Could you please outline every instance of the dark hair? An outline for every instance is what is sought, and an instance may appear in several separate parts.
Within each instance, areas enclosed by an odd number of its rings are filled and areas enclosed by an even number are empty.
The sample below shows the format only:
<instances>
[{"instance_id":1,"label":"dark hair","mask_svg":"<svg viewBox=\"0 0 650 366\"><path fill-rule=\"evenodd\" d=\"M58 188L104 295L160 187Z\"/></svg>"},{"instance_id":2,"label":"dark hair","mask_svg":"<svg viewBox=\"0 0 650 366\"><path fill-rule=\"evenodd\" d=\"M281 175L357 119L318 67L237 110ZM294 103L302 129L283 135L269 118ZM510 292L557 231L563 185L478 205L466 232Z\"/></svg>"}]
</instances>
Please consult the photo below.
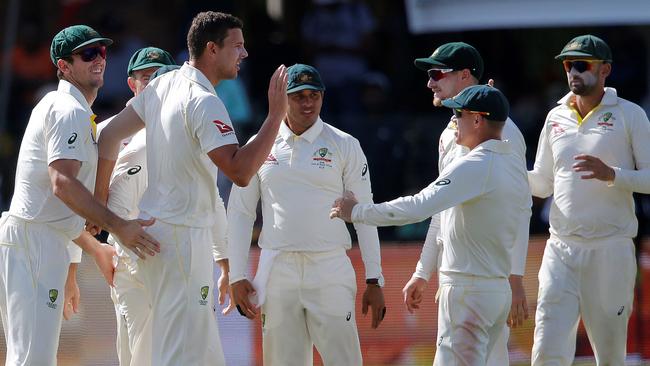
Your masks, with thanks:
<instances>
[{"instance_id":1,"label":"dark hair","mask_svg":"<svg viewBox=\"0 0 650 366\"><path fill-rule=\"evenodd\" d=\"M187 42L190 59L198 59L203 53L207 43L211 41L216 43L219 47L223 47L223 43L230 29L237 28L242 29L243 25L242 21L236 17L225 13L209 11L199 13L194 17L187 36Z\"/></svg>"},{"instance_id":2,"label":"dark hair","mask_svg":"<svg viewBox=\"0 0 650 366\"><path fill-rule=\"evenodd\" d=\"M57 76L58 80L65 80L63 72L57 67ZM73 58L70 56L67 56L59 58L62 59L72 64L73 62Z\"/></svg>"}]
</instances>

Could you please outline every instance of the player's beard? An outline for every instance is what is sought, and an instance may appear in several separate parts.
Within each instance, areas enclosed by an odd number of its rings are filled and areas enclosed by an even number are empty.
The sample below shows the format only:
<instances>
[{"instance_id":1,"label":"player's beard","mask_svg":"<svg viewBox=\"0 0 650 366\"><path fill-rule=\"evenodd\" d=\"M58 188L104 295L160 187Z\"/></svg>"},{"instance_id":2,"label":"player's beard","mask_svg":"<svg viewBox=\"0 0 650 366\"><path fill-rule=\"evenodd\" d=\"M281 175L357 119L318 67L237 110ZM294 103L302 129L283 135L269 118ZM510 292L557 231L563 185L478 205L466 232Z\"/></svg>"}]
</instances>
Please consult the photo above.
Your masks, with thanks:
<instances>
[{"instance_id":1,"label":"player's beard","mask_svg":"<svg viewBox=\"0 0 650 366\"><path fill-rule=\"evenodd\" d=\"M573 85L569 80L569 86L571 91L576 95L585 96L593 94L595 89L598 85L598 80L597 76L589 72L586 72L577 77L573 79L579 81Z\"/></svg>"},{"instance_id":2,"label":"player's beard","mask_svg":"<svg viewBox=\"0 0 650 366\"><path fill-rule=\"evenodd\" d=\"M433 99L432 104L436 107L441 107L443 106L442 102L443 100L439 98L434 96Z\"/></svg>"}]
</instances>

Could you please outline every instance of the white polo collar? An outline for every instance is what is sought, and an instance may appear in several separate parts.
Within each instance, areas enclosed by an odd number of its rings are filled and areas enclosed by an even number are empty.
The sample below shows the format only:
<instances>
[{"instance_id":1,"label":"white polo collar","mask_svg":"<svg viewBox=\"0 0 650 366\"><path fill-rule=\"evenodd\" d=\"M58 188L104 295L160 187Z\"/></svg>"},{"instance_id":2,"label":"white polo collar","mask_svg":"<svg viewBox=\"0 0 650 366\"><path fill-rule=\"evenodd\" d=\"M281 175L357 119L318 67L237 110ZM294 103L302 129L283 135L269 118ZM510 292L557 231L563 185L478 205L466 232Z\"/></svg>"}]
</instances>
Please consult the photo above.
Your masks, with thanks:
<instances>
[{"instance_id":1,"label":"white polo collar","mask_svg":"<svg viewBox=\"0 0 650 366\"><path fill-rule=\"evenodd\" d=\"M323 130L324 123L319 116L315 123L308 129L299 136L305 139L311 143L313 143ZM295 134L288 126L284 119L279 130L279 134L285 141L289 141Z\"/></svg>"},{"instance_id":2,"label":"white polo collar","mask_svg":"<svg viewBox=\"0 0 650 366\"><path fill-rule=\"evenodd\" d=\"M212 94L216 95L215 88L208 79L203 73L203 72L196 68L197 67L192 66L186 61L180 69L182 75L196 83L200 85L207 91Z\"/></svg>"},{"instance_id":3,"label":"white polo collar","mask_svg":"<svg viewBox=\"0 0 650 366\"><path fill-rule=\"evenodd\" d=\"M605 93L599 105L608 105L606 106L616 105L618 102L617 92L615 88L609 87L605 87ZM570 92L567 94L556 103L559 104L563 104L570 107L570 102L574 99L575 95L573 92Z\"/></svg>"},{"instance_id":4,"label":"white polo collar","mask_svg":"<svg viewBox=\"0 0 650 366\"><path fill-rule=\"evenodd\" d=\"M58 88L57 90L71 95L90 113L92 114L92 109L85 97L77 87L71 83L65 80L59 80Z\"/></svg>"}]
</instances>

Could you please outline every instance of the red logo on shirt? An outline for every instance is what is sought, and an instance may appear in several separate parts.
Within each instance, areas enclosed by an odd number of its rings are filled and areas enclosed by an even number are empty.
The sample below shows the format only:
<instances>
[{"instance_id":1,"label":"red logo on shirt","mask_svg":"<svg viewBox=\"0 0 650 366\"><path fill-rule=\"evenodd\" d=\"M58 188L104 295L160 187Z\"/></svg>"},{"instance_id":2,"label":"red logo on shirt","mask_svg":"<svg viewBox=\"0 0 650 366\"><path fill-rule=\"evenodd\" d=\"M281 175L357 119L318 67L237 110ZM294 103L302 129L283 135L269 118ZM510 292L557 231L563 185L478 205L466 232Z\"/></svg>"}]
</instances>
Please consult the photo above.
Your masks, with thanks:
<instances>
[{"instance_id":1,"label":"red logo on shirt","mask_svg":"<svg viewBox=\"0 0 650 366\"><path fill-rule=\"evenodd\" d=\"M268 164L277 165L279 164L277 160L272 153L270 154L269 154L267 158L264 163L264 164Z\"/></svg>"},{"instance_id":2,"label":"red logo on shirt","mask_svg":"<svg viewBox=\"0 0 650 366\"><path fill-rule=\"evenodd\" d=\"M552 128L552 132L553 136L556 136L565 133L565 130L561 127L559 123L555 122L551 122L550 124Z\"/></svg>"},{"instance_id":3,"label":"red logo on shirt","mask_svg":"<svg viewBox=\"0 0 650 366\"><path fill-rule=\"evenodd\" d=\"M233 131L232 127L231 127L225 123L219 120L214 120L213 122L218 129L223 134L230 132L234 132Z\"/></svg>"}]
</instances>

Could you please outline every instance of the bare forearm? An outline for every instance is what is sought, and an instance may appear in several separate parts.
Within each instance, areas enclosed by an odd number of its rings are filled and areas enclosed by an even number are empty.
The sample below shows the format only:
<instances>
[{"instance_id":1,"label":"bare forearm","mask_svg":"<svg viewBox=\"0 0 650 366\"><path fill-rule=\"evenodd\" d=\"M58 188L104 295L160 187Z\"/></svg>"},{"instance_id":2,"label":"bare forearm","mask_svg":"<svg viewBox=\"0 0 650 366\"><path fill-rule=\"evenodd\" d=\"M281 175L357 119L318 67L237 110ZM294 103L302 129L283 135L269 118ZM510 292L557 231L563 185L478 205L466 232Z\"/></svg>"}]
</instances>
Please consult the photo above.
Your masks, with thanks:
<instances>
[{"instance_id":1,"label":"bare forearm","mask_svg":"<svg viewBox=\"0 0 650 366\"><path fill-rule=\"evenodd\" d=\"M215 262L217 263L217 264L220 268L222 273L228 274L229 272L229 264L228 259L222 259Z\"/></svg>"},{"instance_id":2,"label":"bare forearm","mask_svg":"<svg viewBox=\"0 0 650 366\"><path fill-rule=\"evenodd\" d=\"M98 247L100 244L91 234L86 231L82 231L82 234L78 238L73 240L75 244L79 246L82 250L91 256L94 257Z\"/></svg>"},{"instance_id":3,"label":"bare forearm","mask_svg":"<svg viewBox=\"0 0 650 366\"><path fill-rule=\"evenodd\" d=\"M78 263L70 263L69 267L68 276L69 279L76 279L77 270L78 266Z\"/></svg>"},{"instance_id":4,"label":"bare forearm","mask_svg":"<svg viewBox=\"0 0 650 366\"><path fill-rule=\"evenodd\" d=\"M116 227L125 222L94 199L92 195L78 179L70 177L58 173L54 187L54 193L60 199L71 209L77 214L87 219L108 229L108 231L114 231Z\"/></svg>"},{"instance_id":5,"label":"bare forearm","mask_svg":"<svg viewBox=\"0 0 650 366\"><path fill-rule=\"evenodd\" d=\"M116 161L102 158L99 158L96 176L96 181L94 195L95 199L99 202L105 206L108 201L108 197L110 180Z\"/></svg>"}]
</instances>

